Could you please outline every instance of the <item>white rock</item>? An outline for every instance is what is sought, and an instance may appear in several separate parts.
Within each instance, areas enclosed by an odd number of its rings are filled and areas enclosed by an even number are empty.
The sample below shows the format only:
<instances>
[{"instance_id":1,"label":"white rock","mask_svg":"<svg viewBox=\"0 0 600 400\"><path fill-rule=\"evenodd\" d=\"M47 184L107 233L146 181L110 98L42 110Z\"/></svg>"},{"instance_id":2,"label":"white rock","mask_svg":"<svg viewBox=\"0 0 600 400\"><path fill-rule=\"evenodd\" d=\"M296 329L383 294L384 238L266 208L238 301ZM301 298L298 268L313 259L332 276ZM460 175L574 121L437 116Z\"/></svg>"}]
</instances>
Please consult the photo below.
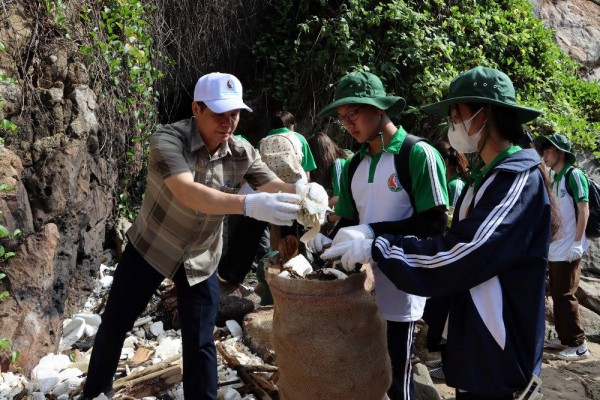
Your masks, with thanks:
<instances>
[{"instance_id":1,"label":"white rock","mask_svg":"<svg viewBox=\"0 0 600 400\"><path fill-rule=\"evenodd\" d=\"M63 394L59 396L58 395L57 400L68 400L69 398L69 394Z\"/></svg>"},{"instance_id":2,"label":"white rock","mask_svg":"<svg viewBox=\"0 0 600 400\"><path fill-rule=\"evenodd\" d=\"M68 398L69 393L73 391L78 388L83 380L83 378L73 377L69 377L69 378L60 383L53 388L52 393L56 398L65 394Z\"/></svg>"},{"instance_id":3,"label":"white rock","mask_svg":"<svg viewBox=\"0 0 600 400\"><path fill-rule=\"evenodd\" d=\"M143 397L142 400L156 400L156 397L152 396L146 396L148 397Z\"/></svg>"},{"instance_id":4,"label":"white rock","mask_svg":"<svg viewBox=\"0 0 600 400\"><path fill-rule=\"evenodd\" d=\"M149 328L150 332L156 337L157 337L163 333L164 333L163 321L158 321L153 323L152 323Z\"/></svg>"},{"instance_id":5,"label":"white rock","mask_svg":"<svg viewBox=\"0 0 600 400\"><path fill-rule=\"evenodd\" d=\"M62 336L60 340L59 347L59 351L63 351L68 349L83 336L85 329L86 323L84 319L80 318L74 318L66 324L63 328Z\"/></svg>"},{"instance_id":6,"label":"white rock","mask_svg":"<svg viewBox=\"0 0 600 400\"><path fill-rule=\"evenodd\" d=\"M243 332L242 328L237 321L233 320L227 320L225 323L230 332L232 336L238 338L242 336Z\"/></svg>"},{"instance_id":7,"label":"white rock","mask_svg":"<svg viewBox=\"0 0 600 400\"><path fill-rule=\"evenodd\" d=\"M40 368L35 371L35 377L32 371L32 380L37 383L40 392L45 393L49 392L60 380L59 372L53 369L49 368Z\"/></svg>"},{"instance_id":8,"label":"white rock","mask_svg":"<svg viewBox=\"0 0 600 400\"><path fill-rule=\"evenodd\" d=\"M291 259L283 265L286 269L287 268L291 267L298 275L303 276L313 271L313 269L311 265L305 257L301 253Z\"/></svg>"},{"instance_id":9,"label":"white rock","mask_svg":"<svg viewBox=\"0 0 600 400\"><path fill-rule=\"evenodd\" d=\"M39 392L34 392L29 395L28 400L45 400L45 396L43 393Z\"/></svg>"},{"instance_id":10,"label":"white rock","mask_svg":"<svg viewBox=\"0 0 600 400\"><path fill-rule=\"evenodd\" d=\"M181 352L181 338L175 338L165 337L155 349L155 356L164 360L177 354Z\"/></svg>"}]
</instances>

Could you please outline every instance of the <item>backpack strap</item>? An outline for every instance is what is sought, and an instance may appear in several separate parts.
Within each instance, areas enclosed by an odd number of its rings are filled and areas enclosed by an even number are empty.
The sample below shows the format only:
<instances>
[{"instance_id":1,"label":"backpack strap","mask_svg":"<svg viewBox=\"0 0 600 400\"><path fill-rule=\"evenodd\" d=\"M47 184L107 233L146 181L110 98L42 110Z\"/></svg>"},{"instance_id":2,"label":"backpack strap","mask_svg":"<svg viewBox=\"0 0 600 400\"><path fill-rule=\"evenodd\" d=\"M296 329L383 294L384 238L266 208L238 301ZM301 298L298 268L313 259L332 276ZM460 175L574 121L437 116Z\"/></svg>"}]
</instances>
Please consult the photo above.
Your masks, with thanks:
<instances>
[{"instance_id":1,"label":"backpack strap","mask_svg":"<svg viewBox=\"0 0 600 400\"><path fill-rule=\"evenodd\" d=\"M572 191L572 189L569 181L572 174L575 168L575 167L571 166L567 171L564 176L565 180L565 188L570 197L572 198L575 211L576 222L578 218L578 211L577 202Z\"/></svg>"},{"instance_id":2,"label":"backpack strap","mask_svg":"<svg viewBox=\"0 0 600 400\"><path fill-rule=\"evenodd\" d=\"M395 167L398 177L400 183L409 196L414 213L416 214L416 203L412 191L412 178L410 174L409 160L412 147L419 142L425 140L424 138L411 134L407 134L400 149L399 153L395 155L394 159Z\"/></svg>"},{"instance_id":3,"label":"backpack strap","mask_svg":"<svg viewBox=\"0 0 600 400\"><path fill-rule=\"evenodd\" d=\"M398 153L394 155L394 163L399 182L410 198L411 206L416 214L416 203L412 193L412 178L410 174L409 161L409 157L413 146L417 143L426 139L412 134L407 134ZM352 179L361 161L358 153L356 153L349 162L348 176L349 190L351 194ZM356 211L357 209L353 198L351 195L352 203Z\"/></svg>"}]
</instances>

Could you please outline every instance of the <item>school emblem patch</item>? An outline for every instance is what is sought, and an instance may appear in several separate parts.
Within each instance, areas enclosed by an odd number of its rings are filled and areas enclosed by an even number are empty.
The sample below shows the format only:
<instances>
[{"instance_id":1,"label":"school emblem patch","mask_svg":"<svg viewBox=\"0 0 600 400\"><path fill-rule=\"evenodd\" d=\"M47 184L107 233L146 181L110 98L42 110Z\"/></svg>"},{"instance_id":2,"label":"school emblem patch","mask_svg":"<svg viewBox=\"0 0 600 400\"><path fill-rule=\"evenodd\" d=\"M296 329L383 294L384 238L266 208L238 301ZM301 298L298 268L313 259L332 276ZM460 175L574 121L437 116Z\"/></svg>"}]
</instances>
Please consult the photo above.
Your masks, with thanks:
<instances>
[{"instance_id":1,"label":"school emblem patch","mask_svg":"<svg viewBox=\"0 0 600 400\"><path fill-rule=\"evenodd\" d=\"M387 180L389 190L393 192L398 192L404 189L402 187L400 184L397 173L393 173L388 179L388 182Z\"/></svg>"}]
</instances>

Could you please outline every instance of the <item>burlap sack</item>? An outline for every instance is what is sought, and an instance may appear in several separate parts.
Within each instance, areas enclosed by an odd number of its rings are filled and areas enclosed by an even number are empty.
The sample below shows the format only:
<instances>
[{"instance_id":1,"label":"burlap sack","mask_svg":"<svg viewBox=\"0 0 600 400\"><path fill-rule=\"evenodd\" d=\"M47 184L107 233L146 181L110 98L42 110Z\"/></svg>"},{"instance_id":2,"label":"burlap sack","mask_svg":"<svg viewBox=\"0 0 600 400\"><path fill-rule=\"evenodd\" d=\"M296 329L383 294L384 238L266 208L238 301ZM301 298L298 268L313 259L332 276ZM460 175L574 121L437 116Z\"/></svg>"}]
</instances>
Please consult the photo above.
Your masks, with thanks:
<instances>
[{"instance_id":1,"label":"burlap sack","mask_svg":"<svg viewBox=\"0 0 600 400\"><path fill-rule=\"evenodd\" d=\"M385 322L381 316L373 296L364 289L365 273L354 275L345 280L325 281L285 279L267 271L267 278L274 300L275 307L273 323L273 345L280 370L279 391L282 400L352 400L382 400L391 382L391 367L387 351Z\"/></svg>"}]
</instances>

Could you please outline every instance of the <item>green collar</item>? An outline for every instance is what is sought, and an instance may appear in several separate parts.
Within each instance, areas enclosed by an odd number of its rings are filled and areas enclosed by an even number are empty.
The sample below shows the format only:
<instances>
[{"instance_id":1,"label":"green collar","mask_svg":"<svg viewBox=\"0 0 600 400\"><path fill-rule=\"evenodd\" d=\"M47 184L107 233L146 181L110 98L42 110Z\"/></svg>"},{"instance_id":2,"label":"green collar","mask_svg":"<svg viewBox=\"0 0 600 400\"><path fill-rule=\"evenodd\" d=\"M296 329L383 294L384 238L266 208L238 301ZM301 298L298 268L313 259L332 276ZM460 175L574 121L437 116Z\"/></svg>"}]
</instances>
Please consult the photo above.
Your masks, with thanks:
<instances>
[{"instance_id":1,"label":"green collar","mask_svg":"<svg viewBox=\"0 0 600 400\"><path fill-rule=\"evenodd\" d=\"M267 136L284 133L290 132L292 131L285 127L281 127L283 128L278 128L270 130L267 134Z\"/></svg>"},{"instance_id":2,"label":"green collar","mask_svg":"<svg viewBox=\"0 0 600 400\"><path fill-rule=\"evenodd\" d=\"M569 163L565 163L565 165L558 173L554 175L553 184L558 183L572 166L573 165Z\"/></svg>"},{"instance_id":3,"label":"green collar","mask_svg":"<svg viewBox=\"0 0 600 400\"><path fill-rule=\"evenodd\" d=\"M457 173L454 174L447 180L448 182L458 179L462 180L462 178L461 174L457 172Z\"/></svg>"},{"instance_id":4,"label":"green collar","mask_svg":"<svg viewBox=\"0 0 600 400\"><path fill-rule=\"evenodd\" d=\"M384 148L380 154L384 152L398 154L401 148L403 142L406 137L407 133L401 125L394 134L391 139L388 145ZM365 142L362 145L359 152L360 159L363 159L365 155L369 154L369 144ZM373 140L379 140L379 136L378 138Z\"/></svg>"},{"instance_id":5,"label":"green collar","mask_svg":"<svg viewBox=\"0 0 600 400\"><path fill-rule=\"evenodd\" d=\"M477 191L478 190L487 174L505 158L523 149L519 146L514 145L504 151L500 153L487 165L482 162L475 166L471 172L470 177L473 183L474 190Z\"/></svg>"}]
</instances>

